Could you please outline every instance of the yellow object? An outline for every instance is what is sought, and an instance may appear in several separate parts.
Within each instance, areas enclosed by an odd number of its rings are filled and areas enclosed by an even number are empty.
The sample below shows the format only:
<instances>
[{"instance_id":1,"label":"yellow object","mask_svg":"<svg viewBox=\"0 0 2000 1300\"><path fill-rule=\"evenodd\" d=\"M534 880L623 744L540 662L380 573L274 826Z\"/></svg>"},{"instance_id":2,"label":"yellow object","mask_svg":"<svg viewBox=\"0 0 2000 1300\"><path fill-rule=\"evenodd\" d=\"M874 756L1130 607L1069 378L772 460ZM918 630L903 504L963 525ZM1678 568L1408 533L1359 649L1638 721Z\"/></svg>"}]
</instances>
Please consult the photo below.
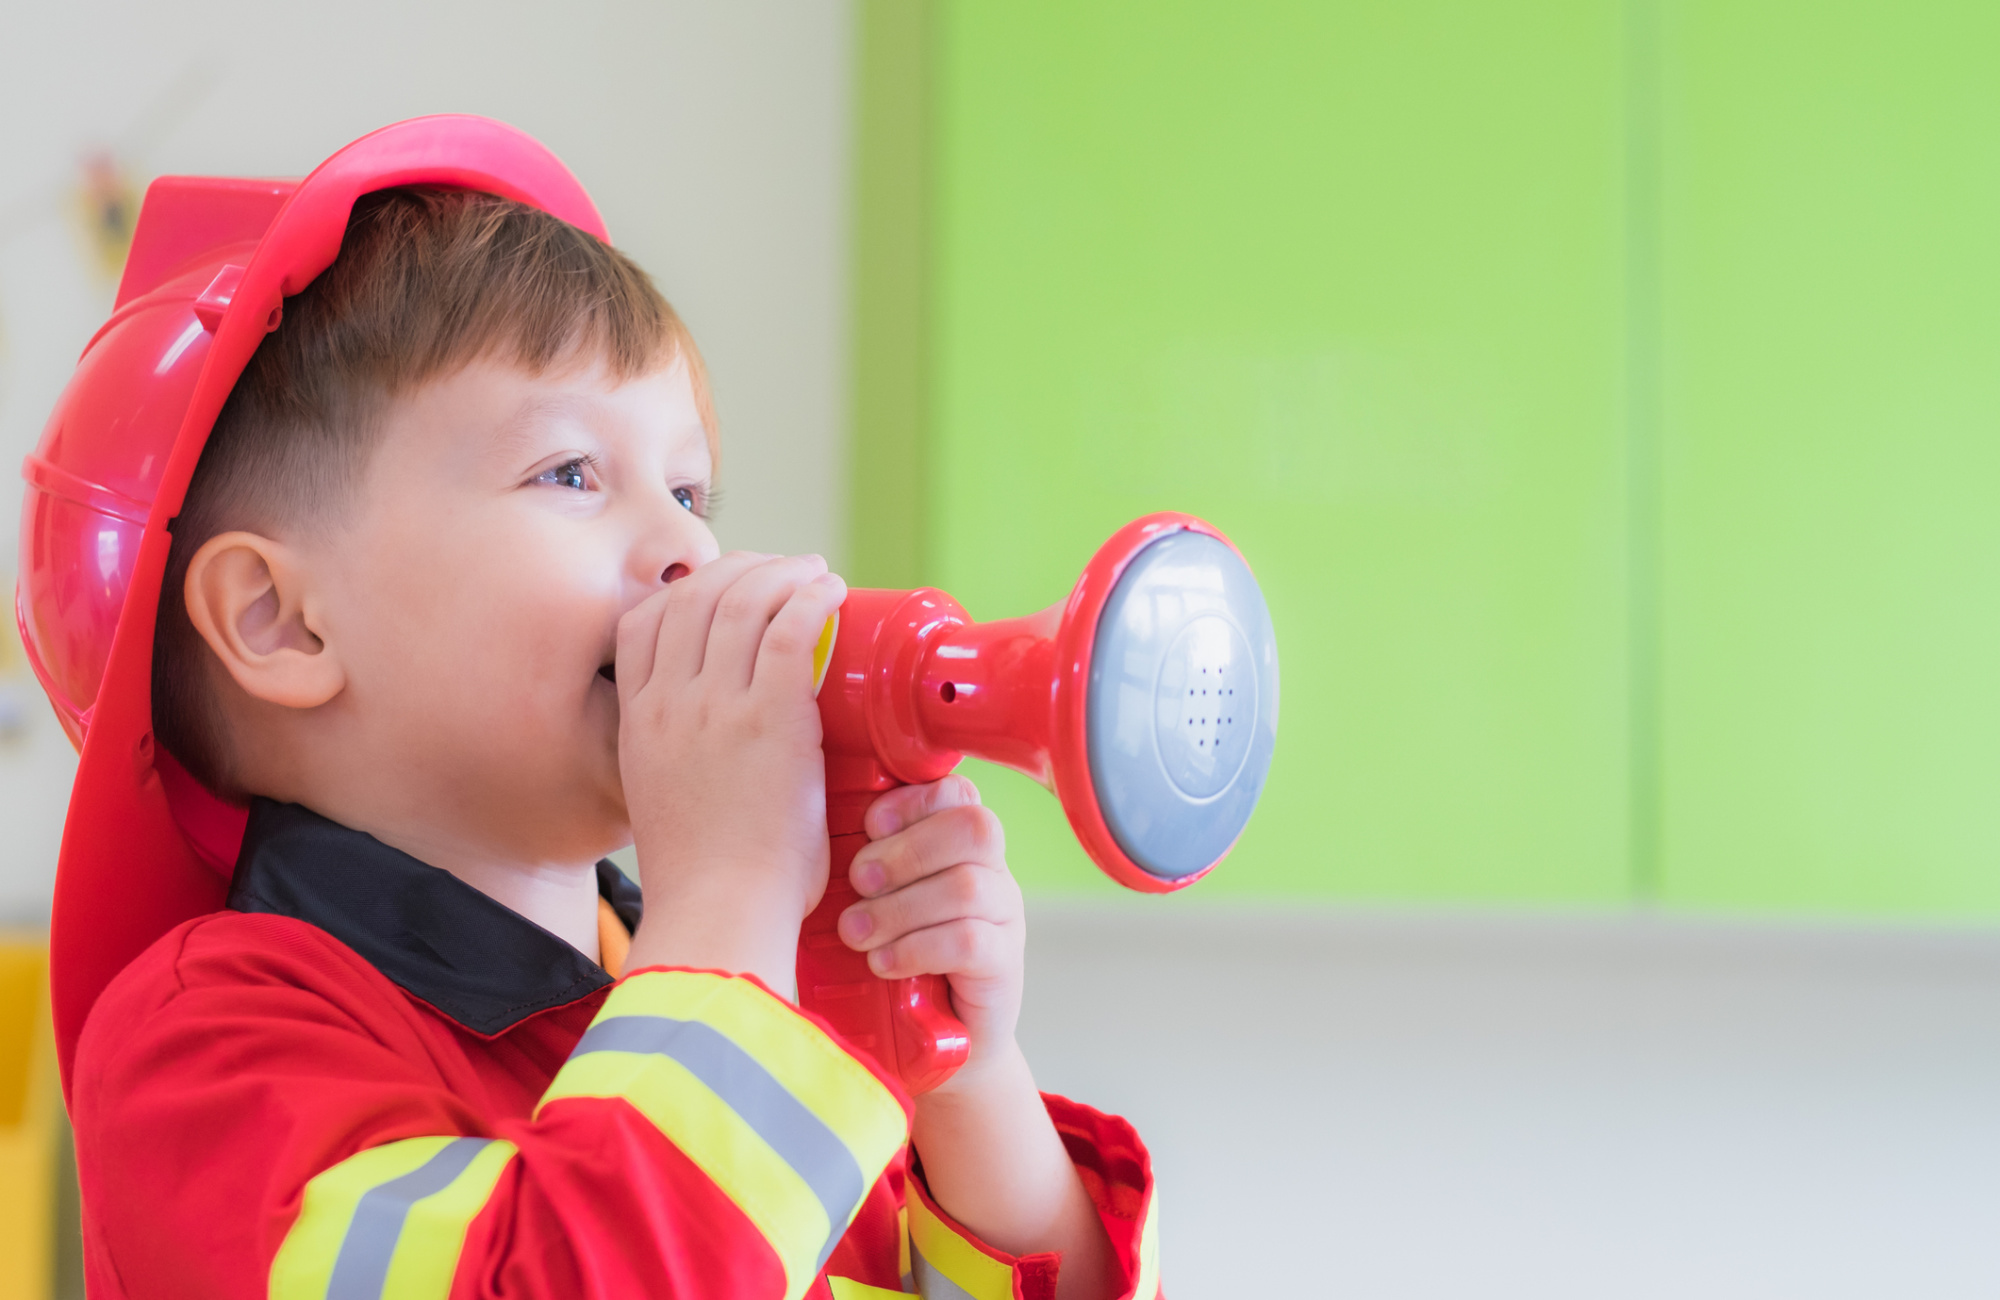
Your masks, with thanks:
<instances>
[{"instance_id":1,"label":"yellow object","mask_svg":"<svg viewBox=\"0 0 2000 1300\"><path fill-rule=\"evenodd\" d=\"M108 153L94 153L83 159L80 178L73 197L75 218L92 268L104 282L115 284L121 275L131 245L139 204L137 188L129 171Z\"/></svg>"},{"instance_id":2,"label":"yellow object","mask_svg":"<svg viewBox=\"0 0 2000 1300\"><path fill-rule=\"evenodd\" d=\"M837 634L839 623L839 613L837 609L826 622L814 649L812 665L814 695L818 694L824 680Z\"/></svg>"},{"instance_id":3,"label":"yellow object","mask_svg":"<svg viewBox=\"0 0 2000 1300\"><path fill-rule=\"evenodd\" d=\"M62 1124L47 995L47 945L42 939L0 936L0 1297L47 1297L53 1292L57 1147Z\"/></svg>"},{"instance_id":4,"label":"yellow object","mask_svg":"<svg viewBox=\"0 0 2000 1300\"><path fill-rule=\"evenodd\" d=\"M598 912L598 929L600 944L599 965L614 979L621 977L629 954L632 936L608 901L600 897Z\"/></svg>"},{"instance_id":5,"label":"yellow object","mask_svg":"<svg viewBox=\"0 0 2000 1300\"><path fill-rule=\"evenodd\" d=\"M17 624L13 618L0 619L0 679L10 675L26 663L19 641ZM0 590L11 592L16 591L16 582L13 573L0 574ZM815 682L821 674L820 661L816 656L815 665Z\"/></svg>"}]
</instances>

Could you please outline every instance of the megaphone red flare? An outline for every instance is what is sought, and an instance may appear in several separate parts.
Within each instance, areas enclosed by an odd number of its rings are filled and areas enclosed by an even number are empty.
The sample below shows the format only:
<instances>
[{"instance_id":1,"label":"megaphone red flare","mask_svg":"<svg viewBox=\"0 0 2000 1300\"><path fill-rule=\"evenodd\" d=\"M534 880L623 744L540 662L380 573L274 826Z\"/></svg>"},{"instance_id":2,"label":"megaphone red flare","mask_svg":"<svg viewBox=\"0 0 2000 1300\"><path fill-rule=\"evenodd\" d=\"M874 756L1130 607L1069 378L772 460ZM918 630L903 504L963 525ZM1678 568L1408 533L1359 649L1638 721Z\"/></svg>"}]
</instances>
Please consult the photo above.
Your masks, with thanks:
<instances>
[{"instance_id":1,"label":"megaphone red flare","mask_svg":"<svg viewBox=\"0 0 2000 1300\"><path fill-rule=\"evenodd\" d=\"M969 1045L940 976L880 980L836 934L838 917L857 900L846 871L865 840L861 819L874 797L899 784L936 780L970 755L1025 773L1056 793L1082 846L1107 874L1136 891L1167 892L1193 884L1227 854L1256 804L1275 740L1278 665L1268 614L1248 566L1218 530L1193 516L1163 512L1128 524L1101 547L1066 600L1035 615L981 624L941 591L854 589L842 607L819 698L824 730L831 876L826 894L803 926L798 965L800 1000L917 1093L935 1088L964 1062Z\"/></svg>"}]
</instances>

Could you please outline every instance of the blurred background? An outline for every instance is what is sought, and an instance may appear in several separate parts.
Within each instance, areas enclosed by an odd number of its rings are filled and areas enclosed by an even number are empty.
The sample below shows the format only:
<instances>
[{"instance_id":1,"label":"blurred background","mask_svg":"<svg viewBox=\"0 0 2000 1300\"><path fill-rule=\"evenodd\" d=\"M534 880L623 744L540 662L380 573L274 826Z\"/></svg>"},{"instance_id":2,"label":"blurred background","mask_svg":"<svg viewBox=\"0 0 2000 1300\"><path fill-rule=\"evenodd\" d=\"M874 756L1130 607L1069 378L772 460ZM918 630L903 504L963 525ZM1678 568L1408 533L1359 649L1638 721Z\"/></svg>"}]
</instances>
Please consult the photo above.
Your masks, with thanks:
<instances>
[{"instance_id":1,"label":"blurred background","mask_svg":"<svg viewBox=\"0 0 2000 1300\"><path fill-rule=\"evenodd\" d=\"M1019 777L978 770L1031 899L1028 1047L1044 1085L1133 1117L1157 1154L1172 1296L1993 1296L2000 1281L2000 345L2000 9L1972 0L1242 0L1238 4L805 0L119 4L7 5L0 49L0 461L19 463L111 299L138 196L162 172L296 175L373 126L429 111L483 112L528 129L566 160L699 337L724 421L724 543L827 553L857 584L944 586L980 618L1022 614L1061 598L1095 545L1129 517L1167 507L1206 515L1240 543L1270 599L1284 660L1285 713L1267 797L1236 854L1198 889L1165 900L1122 895L1076 849L1053 799ZM76 1294L60 1122L40 1026L41 942L73 758L8 628L0 634L0 914L17 937L0 962L0 1295ZM0 491L0 569L12 575L20 490Z\"/></svg>"}]
</instances>

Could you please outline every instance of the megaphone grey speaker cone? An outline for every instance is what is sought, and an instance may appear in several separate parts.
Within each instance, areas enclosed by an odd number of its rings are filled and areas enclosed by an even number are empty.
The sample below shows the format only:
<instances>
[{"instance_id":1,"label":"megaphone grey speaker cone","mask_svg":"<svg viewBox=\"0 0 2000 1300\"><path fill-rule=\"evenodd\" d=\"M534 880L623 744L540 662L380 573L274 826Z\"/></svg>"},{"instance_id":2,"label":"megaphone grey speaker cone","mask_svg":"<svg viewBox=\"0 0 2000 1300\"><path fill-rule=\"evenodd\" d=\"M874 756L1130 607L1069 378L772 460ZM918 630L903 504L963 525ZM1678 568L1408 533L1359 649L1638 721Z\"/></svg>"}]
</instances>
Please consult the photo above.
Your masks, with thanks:
<instances>
[{"instance_id":1,"label":"megaphone grey speaker cone","mask_svg":"<svg viewBox=\"0 0 2000 1300\"><path fill-rule=\"evenodd\" d=\"M1148 544L1128 563L1101 612L1093 643L1086 708L1086 749L1099 808L1118 846L1143 870L1167 881L1204 870L1229 850L1249 819L1264 785L1274 747L1278 702L1278 663L1268 609L1247 564L1225 542L1204 533L1178 530Z\"/></svg>"}]
</instances>

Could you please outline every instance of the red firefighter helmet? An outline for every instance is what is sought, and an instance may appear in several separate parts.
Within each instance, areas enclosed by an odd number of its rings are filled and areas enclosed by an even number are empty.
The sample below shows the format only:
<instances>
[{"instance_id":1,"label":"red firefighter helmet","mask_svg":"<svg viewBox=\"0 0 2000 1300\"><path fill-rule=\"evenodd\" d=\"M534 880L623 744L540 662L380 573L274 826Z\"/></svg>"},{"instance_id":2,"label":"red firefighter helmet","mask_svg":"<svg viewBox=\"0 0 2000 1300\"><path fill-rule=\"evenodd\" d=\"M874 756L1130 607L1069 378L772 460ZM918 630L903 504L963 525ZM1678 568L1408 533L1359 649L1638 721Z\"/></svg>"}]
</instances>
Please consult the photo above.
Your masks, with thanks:
<instances>
[{"instance_id":1,"label":"red firefighter helmet","mask_svg":"<svg viewBox=\"0 0 2000 1300\"><path fill-rule=\"evenodd\" d=\"M607 236L593 203L569 170L538 142L510 127L478 116L444 115L409 120L377 131L337 152L302 181L163 176L148 188L111 318L92 338L23 472L27 482L16 611L30 663L81 757L61 846L52 920L52 996L58 1050L66 1088L77 1037L94 1000L120 970L173 925L222 907L244 827L245 812L210 795L153 742L150 685L155 618L174 519L215 419L263 336L279 325L284 301L333 263L356 198L394 185L435 184L487 192L535 206L603 239Z\"/></svg>"}]
</instances>

